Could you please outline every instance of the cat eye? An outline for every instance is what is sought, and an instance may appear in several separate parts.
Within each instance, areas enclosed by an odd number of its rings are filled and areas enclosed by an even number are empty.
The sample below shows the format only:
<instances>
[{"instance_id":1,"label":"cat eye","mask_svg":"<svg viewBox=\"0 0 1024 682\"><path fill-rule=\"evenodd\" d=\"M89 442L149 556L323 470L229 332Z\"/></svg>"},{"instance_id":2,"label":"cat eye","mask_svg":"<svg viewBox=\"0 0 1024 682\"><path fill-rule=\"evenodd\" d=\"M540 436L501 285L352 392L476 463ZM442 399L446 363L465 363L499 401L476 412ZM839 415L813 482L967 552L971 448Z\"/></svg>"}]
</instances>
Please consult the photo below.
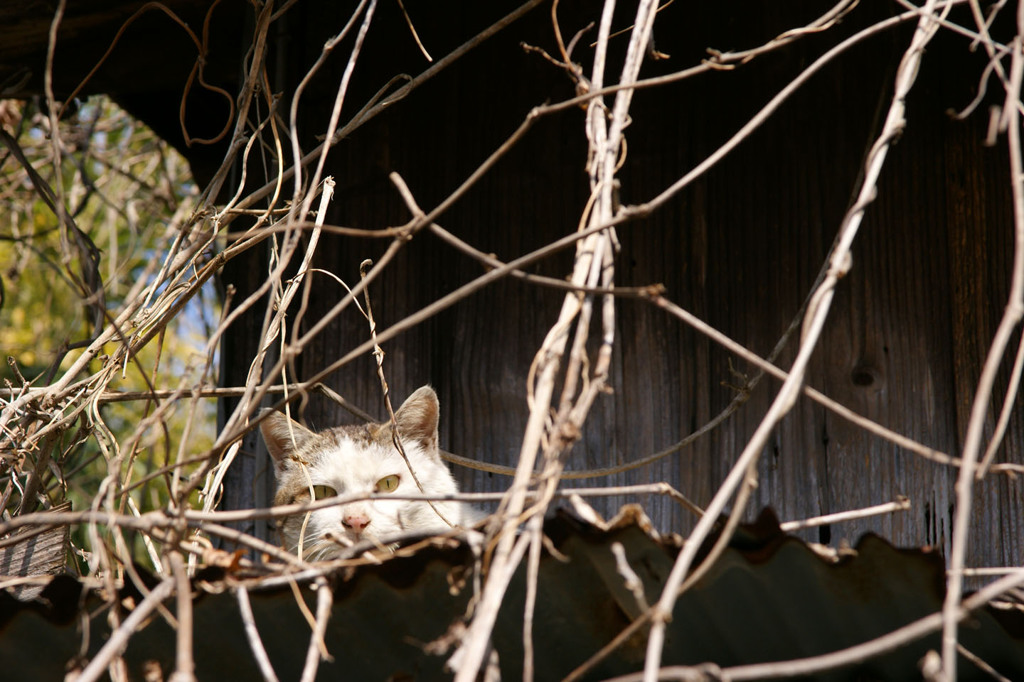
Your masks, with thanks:
<instances>
[{"instance_id":1,"label":"cat eye","mask_svg":"<svg viewBox=\"0 0 1024 682\"><path fill-rule=\"evenodd\" d=\"M313 487L314 500L321 500L330 497L336 496L337 494L336 490L332 487L325 485L314 485Z\"/></svg>"},{"instance_id":2,"label":"cat eye","mask_svg":"<svg viewBox=\"0 0 1024 682\"><path fill-rule=\"evenodd\" d=\"M377 481L375 487L375 492L392 492L398 487L400 479L399 475L390 475Z\"/></svg>"}]
</instances>

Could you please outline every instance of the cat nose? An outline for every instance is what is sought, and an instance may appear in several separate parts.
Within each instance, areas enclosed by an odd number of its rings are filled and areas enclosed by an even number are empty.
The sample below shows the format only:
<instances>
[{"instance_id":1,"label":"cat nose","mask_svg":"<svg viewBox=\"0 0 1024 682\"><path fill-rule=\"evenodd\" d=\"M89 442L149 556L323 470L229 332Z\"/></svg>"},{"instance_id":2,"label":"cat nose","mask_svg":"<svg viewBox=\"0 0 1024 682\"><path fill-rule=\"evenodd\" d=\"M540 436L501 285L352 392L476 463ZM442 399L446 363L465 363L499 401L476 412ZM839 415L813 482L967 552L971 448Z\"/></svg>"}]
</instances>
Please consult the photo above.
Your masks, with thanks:
<instances>
[{"instance_id":1,"label":"cat nose","mask_svg":"<svg viewBox=\"0 0 1024 682\"><path fill-rule=\"evenodd\" d=\"M361 533L370 523L370 519L366 515L359 513L354 513L343 517L342 522L345 527L357 533Z\"/></svg>"}]
</instances>

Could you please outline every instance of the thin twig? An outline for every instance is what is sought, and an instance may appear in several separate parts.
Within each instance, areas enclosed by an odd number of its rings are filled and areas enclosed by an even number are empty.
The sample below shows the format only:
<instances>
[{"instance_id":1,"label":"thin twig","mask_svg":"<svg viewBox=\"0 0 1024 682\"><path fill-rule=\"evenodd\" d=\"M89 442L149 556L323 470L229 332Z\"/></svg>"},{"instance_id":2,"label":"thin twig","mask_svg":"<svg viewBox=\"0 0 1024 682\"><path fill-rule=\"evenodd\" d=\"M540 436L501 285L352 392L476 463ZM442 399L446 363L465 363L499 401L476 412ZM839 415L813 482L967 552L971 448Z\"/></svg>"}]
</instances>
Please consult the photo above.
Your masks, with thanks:
<instances>
[{"instance_id":1,"label":"thin twig","mask_svg":"<svg viewBox=\"0 0 1024 682\"><path fill-rule=\"evenodd\" d=\"M816 656L787 661L752 664L719 669L719 679L739 681L811 676L846 665L861 663L874 657L907 645L943 628L944 615L940 612L935 612L875 639L840 650ZM1024 570L1019 568L1016 572L988 585L963 601L956 615L958 621L966 619L971 613L1007 591L1024 584ZM679 680L690 679L697 670L691 667L664 667L657 671L659 680ZM606 682L640 682L644 677L641 672L612 678Z\"/></svg>"},{"instance_id":2,"label":"thin twig","mask_svg":"<svg viewBox=\"0 0 1024 682\"><path fill-rule=\"evenodd\" d=\"M1014 247L1013 270L1006 308L992 341L978 383L964 440L963 455L956 488L956 500L950 556L950 573L947 579L942 645L942 670L947 682L956 682L958 612L962 593L962 571L964 567L971 513L976 464L979 456L990 401L997 373L1012 335L1024 315L1024 183L1024 161L1022 157L1018 108L1012 105L1007 112L1010 117L1007 138L1009 148L1011 188L1014 211ZM1021 42L1024 35L1024 2L1018 6L1017 25L1018 34L1014 44L1008 100L1014 103L1020 102L1021 84L1024 75L1024 55ZM1007 396L1007 400L1013 400L1016 396Z\"/></svg>"},{"instance_id":3,"label":"thin twig","mask_svg":"<svg viewBox=\"0 0 1024 682\"><path fill-rule=\"evenodd\" d=\"M909 498L901 496L896 501L849 511L829 514L797 521L784 522L779 525L784 532L791 532L797 530L864 518L876 515L886 514L898 511L904 511L910 509L910 502Z\"/></svg>"},{"instance_id":4,"label":"thin twig","mask_svg":"<svg viewBox=\"0 0 1024 682\"><path fill-rule=\"evenodd\" d=\"M321 577L316 581L317 609L315 625L312 633L300 682L311 682L315 679L320 660L334 660L327 651L324 641L324 637L333 602L333 593L326 580Z\"/></svg>"},{"instance_id":5,"label":"thin twig","mask_svg":"<svg viewBox=\"0 0 1024 682\"><path fill-rule=\"evenodd\" d=\"M644 682L655 682L660 668L666 625L698 549L711 531L712 526L759 457L769 436L778 423L794 404L808 364L824 326L837 282L850 268L850 250L866 208L876 196L876 184L890 144L904 126L905 97L913 84L923 49L936 30L929 18L933 13L935 2L931 0L922 15L910 46L907 50L896 78L896 88L884 126L865 163L865 176L857 200L844 217L837 241L829 258L830 267L827 275L816 291L805 319L800 348L789 375L768 411L684 545L666 581L661 597L654 609L644 668Z\"/></svg>"},{"instance_id":6,"label":"thin twig","mask_svg":"<svg viewBox=\"0 0 1024 682\"><path fill-rule=\"evenodd\" d=\"M130 637L159 605L175 591L176 580L172 577L164 580L147 595L111 634L103 646L79 675L75 678L77 682L95 682L104 672L110 662L124 650Z\"/></svg>"},{"instance_id":7,"label":"thin twig","mask_svg":"<svg viewBox=\"0 0 1024 682\"><path fill-rule=\"evenodd\" d=\"M179 552L173 551L169 555L168 560L170 564L172 577L175 582L178 627L177 632L176 665L174 673L169 677L169 682L190 682L195 680L195 667L192 648L193 638L192 598L191 587L185 568L184 560Z\"/></svg>"},{"instance_id":8,"label":"thin twig","mask_svg":"<svg viewBox=\"0 0 1024 682\"><path fill-rule=\"evenodd\" d=\"M624 548L621 543L613 542L609 547L615 558L617 571L623 577L625 586L633 595L639 608L643 611L650 609L643 590L643 583L629 564Z\"/></svg>"},{"instance_id":9,"label":"thin twig","mask_svg":"<svg viewBox=\"0 0 1024 682\"><path fill-rule=\"evenodd\" d=\"M243 585L239 585L236 589L236 595L243 624L253 655L261 672L264 682L278 682L278 679L264 647L257 628L252 610L247 588Z\"/></svg>"}]
</instances>

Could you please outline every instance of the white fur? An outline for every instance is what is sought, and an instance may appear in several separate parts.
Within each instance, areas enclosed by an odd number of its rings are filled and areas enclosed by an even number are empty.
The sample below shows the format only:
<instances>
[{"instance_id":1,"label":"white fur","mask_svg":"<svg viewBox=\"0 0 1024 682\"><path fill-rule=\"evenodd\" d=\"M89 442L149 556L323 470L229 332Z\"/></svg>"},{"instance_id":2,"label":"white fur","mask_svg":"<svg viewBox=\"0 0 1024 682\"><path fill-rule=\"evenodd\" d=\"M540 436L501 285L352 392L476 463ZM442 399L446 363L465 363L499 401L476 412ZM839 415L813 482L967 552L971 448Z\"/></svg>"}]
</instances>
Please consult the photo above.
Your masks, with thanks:
<instances>
[{"instance_id":1,"label":"white fur","mask_svg":"<svg viewBox=\"0 0 1024 682\"><path fill-rule=\"evenodd\" d=\"M453 526L471 525L483 515L465 504L452 501L428 503L421 501L394 499L374 499L355 502L314 511L307 524L305 535L306 543L315 554L329 555L328 547L314 547L310 540L330 536L341 539L341 544L355 544L363 539L385 544L388 539L406 531L419 531L425 534L446 532ZM381 492L381 496L398 496L420 492L404 460L393 445L355 443L344 434L337 432L335 447L317 453L307 467L312 485L326 485L335 489L339 496L345 496L372 493L377 482L390 475L399 475L399 486L391 492ZM403 448L426 494L443 495L457 493L457 485L447 467L424 453L419 444L403 442ZM362 516L370 521L360 533L342 523L350 516Z\"/></svg>"},{"instance_id":2,"label":"white fur","mask_svg":"<svg viewBox=\"0 0 1024 682\"><path fill-rule=\"evenodd\" d=\"M446 532L454 526L469 526L485 515L467 504L453 501L425 501L394 499L408 494L449 495L457 493L455 480L441 459L438 449L438 402L434 390L425 385L413 393L394 414L408 464L392 442L394 430L389 424L372 424L356 427L339 427L315 433L279 413L265 414L260 429L274 462L278 486L275 504L308 501L310 486L329 486L340 496L349 497L373 493L378 482L392 476L398 477L398 486L389 491L376 491L377 499L356 501L286 518L281 523L282 538L289 551L299 551L307 559L326 559L337 555L343 547L367 540L383 546L403 532L430 534Z\"/></svg>"}]
</instances>

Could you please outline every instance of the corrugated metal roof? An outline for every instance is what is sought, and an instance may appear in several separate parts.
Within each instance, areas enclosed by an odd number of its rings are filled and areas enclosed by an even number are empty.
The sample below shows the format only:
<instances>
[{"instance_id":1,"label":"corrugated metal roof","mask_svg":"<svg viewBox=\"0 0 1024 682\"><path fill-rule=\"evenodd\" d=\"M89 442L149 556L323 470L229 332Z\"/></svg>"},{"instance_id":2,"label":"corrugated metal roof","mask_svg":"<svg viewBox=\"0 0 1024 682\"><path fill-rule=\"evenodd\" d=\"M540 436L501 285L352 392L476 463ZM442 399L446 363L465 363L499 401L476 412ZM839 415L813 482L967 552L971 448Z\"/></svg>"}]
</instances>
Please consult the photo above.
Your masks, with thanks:
<instances>
[{"instance_id":1,"label":"corrugated metal roof","mask_svg":"<svg viewBox=\"0 0 1024 682\"><path fill-rule=\"evenodd\" d=\"M872 639L941 609L945 571L939 554L928 550L900 550L869 534L853 550L830 560L798 539L782 534L769 511L751 526L742 527L712 570L678 600L669 629L664 665L713 663L722 667L804 657L829 652ZM327 573L335 598L324 641L333 660L321 663L318 679L379 680L446 679L444 640L455 638L473 590L474 554L466 543L439 538L407 556L395 555L381 564L341 567ZM541 559L533 639L537 680L562 679L620 633L642 610L617 569L612 543L621 543L629 563L641 581L648 604L656 600L679 547L679 538L654 534L639 507L628 506L612 523L595 525L561 513L544 527L552 545ZM247 584L257 627L273 667L282 681L299 678L312 628L298 607L292 587L280 577L254 579L243 570L207 570L194 580L194 654L198 679L257 679L261 676L243 628L235 591L238 585ZM39 601L23 605L7 594L0 595L0 658L6 679L59 680L79 653L78 611L82 586L66 576L49 584ZM1011 679L1024 679L1024 605L1006 610L989 608L976 612L961 630L961 643ZM492 638L504 680L521 679L523 662L522 627L526 577L521 569L511 584ZM918 676L918 660L939 645L938 633L883 656L815 679L904 679ZM157 661L166 676L174 667L175 631L163 618L154 617L131 638L125 657L133 679L142 679L147 661ZM645 640L642 630L584 676L596 680L642 668ZM111 631L94 595L81 603L91 605L90 656L98 650ZM309 577L298 580L298 589L313 612L317 601ZM964 661L960 678L971 679L979 670ZM129 585L121 596L139 599Z\"/></svg>"}]
</instances>

